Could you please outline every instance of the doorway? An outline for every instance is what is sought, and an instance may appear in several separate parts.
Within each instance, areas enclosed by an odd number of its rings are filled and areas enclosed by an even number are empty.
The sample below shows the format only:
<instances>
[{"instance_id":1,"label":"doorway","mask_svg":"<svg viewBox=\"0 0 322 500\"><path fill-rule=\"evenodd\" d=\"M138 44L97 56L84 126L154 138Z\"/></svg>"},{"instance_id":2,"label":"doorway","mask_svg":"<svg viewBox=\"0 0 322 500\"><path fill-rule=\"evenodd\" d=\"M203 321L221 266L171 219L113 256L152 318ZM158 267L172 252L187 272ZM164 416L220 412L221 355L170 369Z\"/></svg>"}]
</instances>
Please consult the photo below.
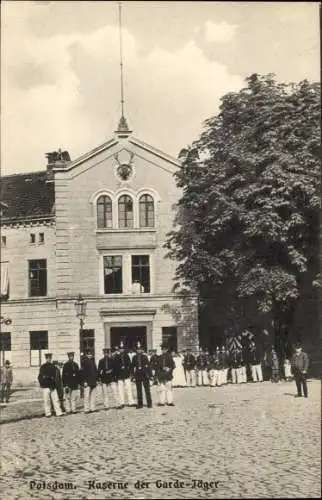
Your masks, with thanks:
<instances>
[{"instance_id":1,"label":"doorway","mask_svg":"<svg viewBox=\"0 0 322 500\"><path fill-rule=\"evenodd\" d=\"M147 326L116 326L110 328L110 334L111 346L120 345L121 340L123 342L125 347L129 350L131 349L135 350L138 341L146 352L147 346Z\"/></svg>"}]
</instances>

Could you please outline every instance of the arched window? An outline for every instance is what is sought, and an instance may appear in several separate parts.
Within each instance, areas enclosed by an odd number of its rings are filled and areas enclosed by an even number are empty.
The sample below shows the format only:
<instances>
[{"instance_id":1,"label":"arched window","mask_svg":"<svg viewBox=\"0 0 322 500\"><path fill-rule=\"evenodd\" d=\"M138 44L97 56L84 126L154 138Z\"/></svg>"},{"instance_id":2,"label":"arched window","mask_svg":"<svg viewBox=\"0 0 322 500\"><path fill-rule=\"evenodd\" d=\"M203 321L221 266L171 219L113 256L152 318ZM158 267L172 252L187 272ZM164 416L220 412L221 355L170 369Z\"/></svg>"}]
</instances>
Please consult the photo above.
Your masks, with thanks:
<instances>
[{"instance_id":1,"label":"arched window","mask_svg":"<svg viewBox=\"0 0 322 500\"><path fill-rule=\"evenodd\" d=\"M139 223L140 227L154 227L155 223L154 208L154 200L152 196L148 194L145 194L140 197L139 202Z\"/></svg>"},{"instance_id":2,"label":"arched window","mask_svg":"<svg viewBox=\"0 0 322 500\"><path fill-rule=\"evenodd\" d=\"M112 228L112 201L110 197L106 195L103 195L98 198L97 203L97 227L100 228Z\"/></svg>"},{"instance_id":3,"label":"arched window","mask_svg":"<svg viewBox=\"0 0 322 500\"><path fill-rule=\"evenodd\" d=\"M127 195L123 195L119 198L118 203L118 222L119 228L133 228L133 202L131 197Z\"/></svg>"}]
</instances>

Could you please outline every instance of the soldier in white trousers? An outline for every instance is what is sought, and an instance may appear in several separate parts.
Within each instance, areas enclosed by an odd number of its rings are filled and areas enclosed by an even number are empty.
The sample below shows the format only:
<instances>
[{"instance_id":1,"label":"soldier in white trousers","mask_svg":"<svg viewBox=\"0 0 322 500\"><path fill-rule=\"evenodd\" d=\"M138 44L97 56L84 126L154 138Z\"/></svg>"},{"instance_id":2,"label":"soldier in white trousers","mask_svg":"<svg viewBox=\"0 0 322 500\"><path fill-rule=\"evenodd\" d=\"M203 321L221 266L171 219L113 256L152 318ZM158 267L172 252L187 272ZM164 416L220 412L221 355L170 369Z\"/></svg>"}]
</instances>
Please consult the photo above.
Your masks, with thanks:
<instances>
[{"instance_id":1,"label":"soldier in white trousers","mask_svg":"<svg viewBox=\"0 0 322 500\"><path fill-rule=\"evenodd\" d=\"M62 375L62 381L64 389L65 399L65 405L66 413L76 413L76 407L78 394L78 390L80 381L80 373L78 364L74 360L74 352L67 352L68 360L63 366Z\"/></svg>"},{"instance_id":2,"label":"soldier in white trousers","mask_svg":"<svg viewBox=\"0 0 322 500\"><path fill-rule=\"evenodd\" d=\"M255 342L251 342L249 356L251 369L252 377L253 382L263 382L263 376L260 357L258 350L256 346Z\"/></svg>"},{"instance_id":3,"label":"soldier in white trousers","mask_svg":"<svg viewBox=\"0 0 322 500\"><path fill-rule=\"evenodd\" d=\"M98 378L98 373L95 361L93 355L91 351L86 351L86 355L82 362L82 379L84 390L84 413L96 412L96 390Z\"/></svg>"},{"instance_id":4,"label":"soldier in white trousers","mask_svg":"<svg viewBox=\"0 0 322 500\"><path fill-rule=\"evenodd\" d=\"M56 416L60 416L63 415L60 404L57 391L56 384L56 368L52 362L52 353L45 353L46 362L41 365L38 377L39 384L42 389L45 415L46 417L50 417L52 415L51 408L51 402Z\"/></svg>"},{"instance_id":5,"label":"soldier in white trousers","mask_svg":"<svg viewBox=\"0 0 322 500\"><path fill-rule=\"evenodd\" d=\"M127 353L125 353L124 345L120 342L120 347L115 346L115 353L113 357L114 369L115 376L117 381L118 391L118 396L119 402L118 409L123 409L125 406L125 395L126 393L128 406L137 406L133 398L131 377L132 373L131 359Z\"/></svg>"},{"instance_id":6,"label":"soldier in white trousers","mask_svg":"<svg viewBox=\"0 0 322 500\"><path fill-rule=\"evenodd\" d=\"M109 409L109 391L111 391L114 401L118 404L118 399L117 382L115 377L114 366L114 360L111 354L111 349L105 347L103 350L104 357L99 361L98 368L98 374L99 380L101 384L103 395L103 400L105 409Z\"/></svg>"},{"instance_id":7,"label":"soldier in white trousers","mask_svg":"<svg viewBox=\"0 0 322 500\"><path fill-rule=\"evenodd\" d=\"M172 385L173 371L175 368L175 364L171 355L168 351L166 344L161 344L162 354L158 357L157 364L157 377L159 382L160 394L160 400L157 406L163 406L166 404L169 406L174 406L173 397Z\"/></svg>"}]
</instances>

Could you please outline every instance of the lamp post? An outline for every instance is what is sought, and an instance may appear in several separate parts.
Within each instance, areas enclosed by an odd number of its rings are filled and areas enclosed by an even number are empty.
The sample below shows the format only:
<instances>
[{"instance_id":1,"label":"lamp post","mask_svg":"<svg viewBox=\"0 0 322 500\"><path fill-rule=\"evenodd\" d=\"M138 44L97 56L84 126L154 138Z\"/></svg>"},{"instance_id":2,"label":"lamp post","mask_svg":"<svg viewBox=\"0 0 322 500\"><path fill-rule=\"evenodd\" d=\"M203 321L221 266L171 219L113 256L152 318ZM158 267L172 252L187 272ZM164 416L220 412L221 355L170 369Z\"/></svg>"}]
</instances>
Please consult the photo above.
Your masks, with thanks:
<instances>
[{"instance_id":1,"label":"lamp post","mask_svg":"<svg viewBox=\"0 0 322 500\"><path fill-rule=\"evenodd\" d=\"M84 324L86 315L86 311L87 303L80 293L74 304L76 312L76 317L79 318L80 324L80 335L82 339L82 337L83 328Z\"/></svg>"},{"instance_id":2,"label":"lamp post","mask_svg":"<svg viewBox=\"0 0 322 500\"><path fill-rule=\"evenodd\" d=\"M87 303L84 299L80 293L74 303L76 313L76 317L79 318L80 324L80 328L79 332L80 338L80 347L82 344L82 338L84 322L85 322L86 312ZM80 397L83 398L84 394L84 389L82 384L81 383L80 390ZM80 353L80 365L82 364L81 351Z\"/></svg>"}]
</instances>

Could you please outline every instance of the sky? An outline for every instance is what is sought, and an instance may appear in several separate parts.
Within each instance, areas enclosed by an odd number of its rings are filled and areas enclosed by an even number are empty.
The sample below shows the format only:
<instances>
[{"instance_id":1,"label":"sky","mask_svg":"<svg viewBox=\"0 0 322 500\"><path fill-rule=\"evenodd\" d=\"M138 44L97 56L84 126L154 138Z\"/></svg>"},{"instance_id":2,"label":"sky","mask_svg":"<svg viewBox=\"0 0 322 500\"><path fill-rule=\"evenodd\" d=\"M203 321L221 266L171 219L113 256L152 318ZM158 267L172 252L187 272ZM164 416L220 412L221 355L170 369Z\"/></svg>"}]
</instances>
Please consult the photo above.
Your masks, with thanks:
<instances>
[{"instance_id":1,"label":"sky","mask_svg":"<svg viewBox=\"0 0 322 500\"><path fill-rule=\"evenodd\" d=\"M200 135L204 120L218 113L221 97L227 93L241 89L247 76L255 72L260 74L275 73L278 81L295 82L303 80L318 81L320 77L319 30L319 4L314 2L176 2L152 1L148 2L124 1L123 6L123 31L125 114L131 129L136 137L176 157L180 151ZM46 169L45 153L59 149L68 150L72 160L112 138L121 114L120 93L118 3L113 1L2 1L1 6L1 175Z\"/></svg>"}]
</instances>

